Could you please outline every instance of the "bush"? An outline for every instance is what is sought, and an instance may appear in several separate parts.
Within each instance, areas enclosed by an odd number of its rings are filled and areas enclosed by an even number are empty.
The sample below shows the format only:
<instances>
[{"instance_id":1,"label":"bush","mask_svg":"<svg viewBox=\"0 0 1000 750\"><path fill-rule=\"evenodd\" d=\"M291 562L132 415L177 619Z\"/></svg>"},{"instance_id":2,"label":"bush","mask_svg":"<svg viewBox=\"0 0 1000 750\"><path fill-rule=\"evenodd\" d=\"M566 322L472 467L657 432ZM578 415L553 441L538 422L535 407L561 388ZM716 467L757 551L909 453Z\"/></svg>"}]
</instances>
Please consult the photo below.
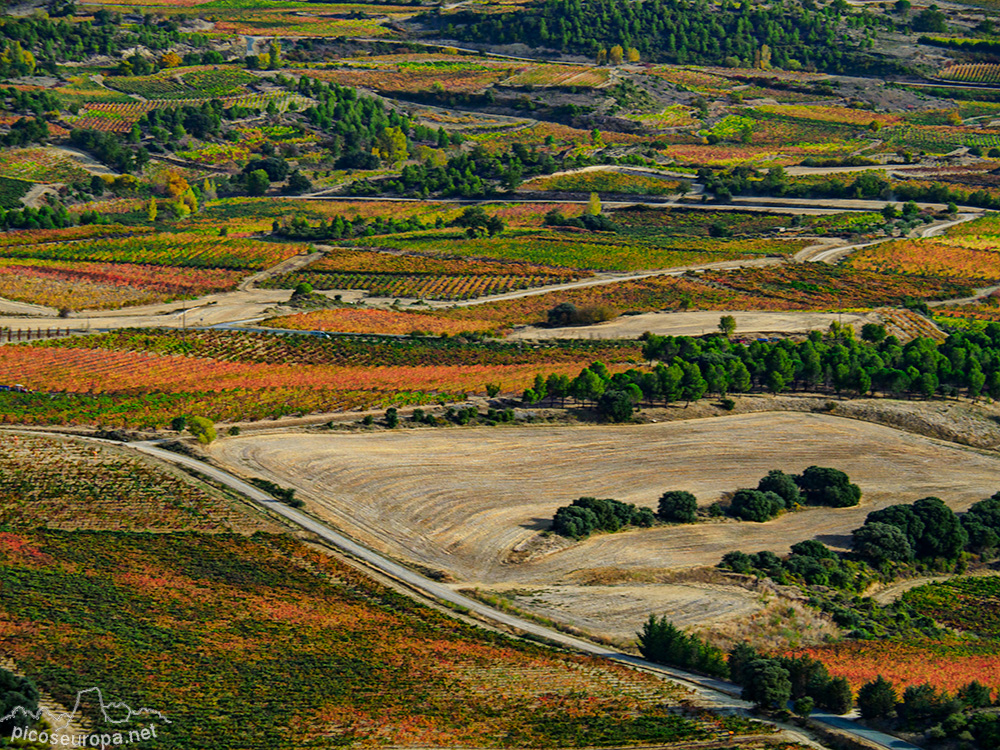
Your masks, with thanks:
<instances>
[{"instance_id":1,"label":"bush","mask_svg":"<svg viewBox=\"0 0 1000 750\"><path fill-rule=\"evenodd\" d=\"M651 509L638 507L611 499L599 499L591 497L582 497L567 506L557 509L553 519L552 530L561 535L577 539L585 538L595 531L615 532L626 526L650 527L656 519Z\"/></svg>"},{"instance_id":2,"label":"bush","mask_svg":"<svg viewBox=\"0 0 1000 750\"><path fill-rule=\"evenodd\" d=\"M801 492L793 477L779 470L772 470L759 481L757 489L763 492L772 492L781 497L786 508L792 508L802 502Z\"/></svg>"},{"instance_id":3,"label":"bush","mask_svg":"<svg viewBox=\"0 0 1000 750\"><path fill-rule=\"evenodd\" d=\"M905 534L897 527L889 524L876 522L866 524L852 532L852 549L858 557L876 567L880 567L888 562L910 562L913 558L913 551Z\"/></svg>"},{"instance_id":4,"label":"bush","mask_svg":"<svg viewBox=\"0 0 1000 750\"><path fill-rule=\"evenodd\" d=\"M190 418L187 423L187 428L198 440L202 444L209 444L215 440L217 436L216 430L213 422L203 417L194 416Z\"/></svg>"},{"instance_id":5,"label":"bush","mask_svg":"<svg viewBox=\"0 0 1000 750\"><path fill-rule=\"evenodd\" d=\"M659 501L657 514L662 521L680 523L693 523L697 518L697 498L688 491L668 491L662 495Z\"/></svg>"},{"instance_id":6,"label":"bush","mask_svg":"<svg viewBox=\"0 0 1000 750\"><path fill-rule=\"evenodd\" d=\"M848 475L837 469L815 466L809 466L795 481L806 496L806 500L811 504L833 507L849 507L858 505L861 497L861 489L855 484L850 483Z\"/></svg>"},{"instance_id":7,"label":"bush","mask_svg":"<svg viewBox=\"0 0 1000 750\"><path fill-rule=\"evenodd\" d=\"M731 503L730 514L741 519L754 522L764 522L779 514L784 507L784 502L781 497L772 492L764 492L752 489L739 489L734 495Z\"/></svg>"}]
</instances>

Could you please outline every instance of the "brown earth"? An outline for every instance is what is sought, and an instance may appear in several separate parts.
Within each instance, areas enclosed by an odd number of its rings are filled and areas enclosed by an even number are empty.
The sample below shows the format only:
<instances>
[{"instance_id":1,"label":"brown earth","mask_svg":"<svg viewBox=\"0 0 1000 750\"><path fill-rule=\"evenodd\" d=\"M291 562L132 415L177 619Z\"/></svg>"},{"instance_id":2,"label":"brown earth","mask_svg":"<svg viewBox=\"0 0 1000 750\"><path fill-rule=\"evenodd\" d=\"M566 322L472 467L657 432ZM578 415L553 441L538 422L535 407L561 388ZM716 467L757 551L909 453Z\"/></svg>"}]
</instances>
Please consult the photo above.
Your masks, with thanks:
<instances>
[{"instance_id":1,"label":"brown earth","mask_svg":"<svg viewBox=\"0 0 1000 750\"><path fill-rule=\"evenodd\" d=\"M659 592L629 583L631 590L600 586L602 571L614 577L623 571L674 570L714 565L727 550L787 552L793 543L812 537L841 548L871 510L936 494L958 511L997 491L1000 458L880 425L819 414L765 412L678 422L621 426L551 426L390 431L364 434L269 434L223 439L210 448L212 456L226 466L296 488L312 512L374 548L427 569L445 571L461 587L536 589L534 609L617 635L633 628L651 609L684 615L684 607L704 613L691 623L749 615L759 606L750 595L716 596L709 587ZM719 521L598 535L579 543L540 537L557 507L587 494L655 507L659 494L670 489L689 489L706 505L738 487L751 486L772 467L796 473L813 463L845 469L865 492L860 507L844 509L812 508L761 524ZM552 548L520 556L511 553L537 542ZM646 601L633 605L621 598L622 593ZM594 592L583 595L587 582Z\"/></svg>"}]
</instances>

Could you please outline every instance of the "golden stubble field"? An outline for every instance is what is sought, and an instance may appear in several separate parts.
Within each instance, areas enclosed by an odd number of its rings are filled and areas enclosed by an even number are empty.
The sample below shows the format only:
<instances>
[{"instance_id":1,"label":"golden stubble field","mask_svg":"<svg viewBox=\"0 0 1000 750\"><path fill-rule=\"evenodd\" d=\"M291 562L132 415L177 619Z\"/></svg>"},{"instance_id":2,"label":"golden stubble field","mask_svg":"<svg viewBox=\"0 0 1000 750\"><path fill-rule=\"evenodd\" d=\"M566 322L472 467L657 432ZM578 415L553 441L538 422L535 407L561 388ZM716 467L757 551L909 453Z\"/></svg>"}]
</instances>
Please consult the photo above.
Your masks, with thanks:
<instances>
[{"instance_id":1,"label":"golden stubble field","mask_svg":"<svg viewBox=\"0 0 1000 750\"><path fill-rule=\"evenodd\" d=\"M1000 490L1000 458L874 424L819 414L767 412L660 424L617 426L538 426L482 428L401 429L368 433L272 434L222 439L211 447L211 454L223 464L297 489L310 511L383 553L452 575L457 585L534 591L541 602L576 619L568 600L579 600L583 620L610 623L620 614L629 630L650 611L687 613L691 622L744 615L760 606L755 595L733 589L729 597L710 586L695 586L696 592L658 586L579 586L607 576L714 565L727 550L782 552L798 541L813 538L842 547L871 510L936 494L958 511ZM725 521L602 534L579 543L557 542L549 553L512 563L511 552L535 545L557 507L588 494L654 507L664 490L691 490L705 506L738 487L752 486L771 468L797 473L813 463L844 469L863 490L862 505L847 509L812 508L761 524Z\"/></svg>"}]
</instances>

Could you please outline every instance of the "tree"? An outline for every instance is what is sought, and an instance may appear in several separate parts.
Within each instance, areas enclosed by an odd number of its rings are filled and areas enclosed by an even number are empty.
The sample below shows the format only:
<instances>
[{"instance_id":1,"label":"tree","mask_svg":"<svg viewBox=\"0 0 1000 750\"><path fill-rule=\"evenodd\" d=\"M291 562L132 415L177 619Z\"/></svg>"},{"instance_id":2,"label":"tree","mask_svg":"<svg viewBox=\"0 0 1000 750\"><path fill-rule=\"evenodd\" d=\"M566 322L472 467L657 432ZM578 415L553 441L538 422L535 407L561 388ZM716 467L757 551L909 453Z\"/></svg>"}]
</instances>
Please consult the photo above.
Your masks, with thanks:
<instances>
[{"instance_id":1,"label":"tree","mask_svg":"<svg viewBox=\"0 0 1000 750\"><path fill-rule=\"evenodd\" d=\"M195 416L187 420L187 428L197 439L201 443L207 445L214 441L217 436L216 430L213 422L205 417Z\"/></svg>"},{"instance_id":2,"label":"tree","mask_svg":"<svg viewBox=\"0 0 1000 750\"><path fill-rule=\"evenodd\" d=\"M718 326L719 330L728 338L735 332L737 325L735 317L731 315L725 315L720 318Z\"/></svg>"},{"instance_id":3,"label":"tree","mask_svg":"<svg viewBox=\"0 0 1000 750\"><path fill-rule=\"evenodd\" d=\"M157 217L157 205L155 197L151 197L149 202L147 206L147 218L149 222L154 222Z\"/></svg>"},{"instance_id":4,"label":"tree","mask_svg":"<svg viewBox=\"0 0 1000 750\"><path fill-rule=\"evenodd\" d=\"M757 489L763 492L771 492L781 497L786 508L791 508L803 502L800 491L793 477L779 470L772 470L759 481Z\"/></svg>"},{"instance_id":5,"label":"tree","mask_svg":"<svg viewBox=\"0 0 1000 750\"><path fill-rule=\"evenodd\" d=\"M850 711L853 705L853 694L846 678L840 677L831 679L823 691L820 702L821 706L832 713L839 715L843 715Z\"/></svg>"},{"instance_id":6,"label":"tree","mask_svg":"<svg viewBox=\"0 0 1000 750\"><path fill-rule=\"evenodd\" d=\"M865 684L860 688L857 698L858 707L862 717L866 719L874 719L888 717L894 709L897 701L897 696L892 684L879 675L876 679Z\"/></svg>"},{"instance_id":7,"label":"tree","mask_svg":"<svg viewBox=\"0 0 1000 750\"><path fill-rule=\"evenodd\" d=\"M779 513L784 507L784 502L779 496L772 492L763 492L753 489L740 489L734 494L731 504L731 514L741 519L753 522L765 522Z\"/></svg>"},{"instance_id":8,"label":"tree","mask_svg":"<svg viewBox=\"0 0 1000 750\"><path fill-rule=\"evenodd\" d=\"M399 422L398 412L395 407L390 407L385 414L385 420L386 426L390 429L397 427Z\"/></svg>"},{"instance_id":9,"label":"tree","mask_svg":"<svg viewBox=\"0 0 1000 750\"><path fill-rule=\"evenodd\" d=\"M752 702L759 708L764 710L784 708L790 699L791 691L791 684L788 671L781 666L776 660L760 658L747 663L742 669L743 683L742 698Z\"/></svg>"},{"instance_id":10,"label":"tree","mask_svg":"<svg viewBox=\"0 0 1000 750\"><path fill-rule=\"evenodd\" d=\"M598 400L598 411L608 419L613 422L619 423L627 421L631 418L634 412L634 403L629 393L623 390L612 389L605 390Z\"/></svg>"},{"instance_id":11,"label":"tree","mask_svg":"<svg viewBox=\"0 0 1000 750\"><path fill-rule=\"evenodd\" d=\"M917 542L914 552L917 557L930 558L956 559L960 554L968 542L968 536L955 513L941 500L935 497L928 497L916 501L913 505L913 510L924 526L924 532Z\"/></svg>"},{"instance_id":12,"label":"tree","mask_svg":"<svg viewBox=\"0 0 1000 750\"><path fill-rule=\"evenodd\" d=\"M260 196L264 195L270 186L270 180L266 171L262 169L257 169L250 173L247 178L247 191L252 196Z\"/></svg>"},{"instance_id":13,"label":"tree","mask_svg":"<svg viewBox=\"0 0 1000 750\"><path fill-rule=\"evenodd\" d=\"M880 567L888 562L910 562L913 558L913 551L908 539L902 530L896 526L885 523L867 522L863 526L852 532L852 549L857 556L876 567Z\"/></svg>"},{"instance_id":14,"label":"tree","mask_svg":"<svg viewBox=\"0 0 1000 750\"><path fill-rule=\"evenodd\" d=\"M288 193L298 195L312 190L313 186L310 180L302 174L299 169L295 169L289 177L286 189Z\"/></svg>"},{"instance_id":15,"label":"tree","mask_svg":"<svg viewBox=\"0 0 1000 750\"><path fill-rule=\"evenodd\" d=\"M377 146L377 155L388 163L393 164L408 159L407 141L406 136L400 127L386 127L378 137Z\"/></svg>"},{"instance_id":16,"label":"tree","mask_svg":"<svg viewBox=\"0 0 1000 750\"><path fill-rule=\"evenodd\" d=\"M801 475L796 478L796 482L805 495L808 502L815 505L825 505L831 507L849 507L858 505L861 497L861 491L858 485L850 483L848 475L837 469L815 466L810 466Z\"/></svg>"},{"instance_id":17,"label":"tree","mask_svg":"<svg viewBox=\"0 0 1000 750\"><path fill-rule=\"evenodd\" d=\"M692 493L685 491L667 491L660 497L657 516L665 522L686 523L693 523L697 518L697 512L698 506L696 497Z\"/></svg>"},{"instance_id":18,"label":"tree","mask_svg":"<svg viewBox=\"0 0 1000 750\"><path fill-rule=\"evenodd\" d=\"M640 60L640 55L639 50L633 47L629 47L626 52L626 56L629 63L638 63Z\"/></svg>"},{"instance_id":19,"label":"tree","mask_svg":"<svg viewBox=\"0 0 1000 750\"><path fill-rule=\"evenodd\" d=\"M26 728L33 722L33 717L26 712L37 712L40 693L32 680L27 677L21 677L6 669L0 667L0 717L12 716L5 721L0 723L0 733L10 735L15 728ZM16 711L19 707L23 711Z\"/></svg>"},{"instance_id":20,"label":"tree","mask_svg":"<svg viewBox=\"0 0 1000 750\"><path fill-rule=\"evenodd\" d=\"M599 194L595 192L591 192L588 201L587 209L586 211L589 216L599 216L602 212L602 206Z\"/></svg>"},{"instance_id":21,"label":"tree","mask_svg":"<svg viewBox=\"0 0 1000 750\"><path fill-rule=\"evenodd\" d=\"M619 65L623 62L624 56L624 51L621 45L615 45L608 51L608 60L613 65Z\"/></svg>"}]
</instances>

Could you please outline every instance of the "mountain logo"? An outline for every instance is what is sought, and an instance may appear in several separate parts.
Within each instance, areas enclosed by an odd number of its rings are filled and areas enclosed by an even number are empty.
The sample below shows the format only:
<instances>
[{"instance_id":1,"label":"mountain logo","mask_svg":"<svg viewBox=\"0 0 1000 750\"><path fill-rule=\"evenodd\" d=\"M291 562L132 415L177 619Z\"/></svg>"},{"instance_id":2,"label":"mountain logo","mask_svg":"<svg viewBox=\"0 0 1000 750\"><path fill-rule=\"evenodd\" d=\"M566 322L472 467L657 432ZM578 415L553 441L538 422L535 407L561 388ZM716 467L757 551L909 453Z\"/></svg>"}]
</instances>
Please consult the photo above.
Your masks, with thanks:
<instances>
[{"instance_id":1,"label":"mountain logo","mask_svg":"<svg viewBox=\"0 0 1000 750\"><path fill-rule=\"evenodd\" d=\"M153 716L165 723L170 723L164 714L157 710L145 707L134 709L122 702L106 702L100 688L94 687L78 691L72 711L66 712L58 712L42 707L35 711L30 711L21 706L17 706L9 713L0 719L0 724L19 718L29 718L34 722L43 717L51 724L53 731L59 731L69 726L77 716L84 696L91 693L96 694L99 708L104 720L109 724L122 725L137 719Z\"/></svg>"}]
</instances>

